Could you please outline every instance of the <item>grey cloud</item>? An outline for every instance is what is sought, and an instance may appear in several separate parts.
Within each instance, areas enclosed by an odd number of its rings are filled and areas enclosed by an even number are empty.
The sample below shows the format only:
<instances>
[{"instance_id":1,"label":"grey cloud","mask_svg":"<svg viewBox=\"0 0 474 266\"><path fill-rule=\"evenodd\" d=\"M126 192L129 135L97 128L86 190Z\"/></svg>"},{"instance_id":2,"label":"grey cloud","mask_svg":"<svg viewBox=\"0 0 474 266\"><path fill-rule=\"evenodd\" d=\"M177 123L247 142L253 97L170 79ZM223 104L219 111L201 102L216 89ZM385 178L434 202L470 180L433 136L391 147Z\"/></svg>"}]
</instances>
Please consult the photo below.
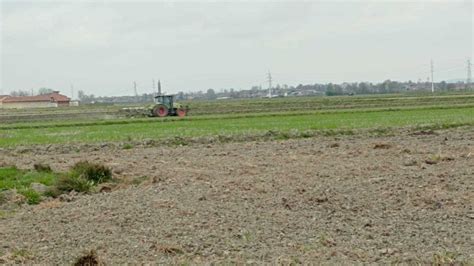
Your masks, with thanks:
<instances>
[{"instance_id":1,"label":"grey cloud","mask_svg":"<svg viewBox=\"0 0 474 266\"><path fill-rule=\"evenodd\" d=\"M270 69L274 74L276 83L298 84L302 83L357 81L365 80L378 81L389 78L410 79L425 78L423 74L430 59L434 58L439 68L462 64L468 56L472 56L472 4L468 2L376 2L372 1L330 2L146 2L88 1L23 2L3 1L1 5L1 89L6 90L37 88L42 86L66 88L72 83L78 88L100 95L130 92L131 84L136 79L142 92L151 89L151 78L161 78L169 91L190 90L213 88L245 88L265 82L265 72ZM456 73L439 73L438 78L463 77L462 70Z\"/></svg>"}]
</instances>

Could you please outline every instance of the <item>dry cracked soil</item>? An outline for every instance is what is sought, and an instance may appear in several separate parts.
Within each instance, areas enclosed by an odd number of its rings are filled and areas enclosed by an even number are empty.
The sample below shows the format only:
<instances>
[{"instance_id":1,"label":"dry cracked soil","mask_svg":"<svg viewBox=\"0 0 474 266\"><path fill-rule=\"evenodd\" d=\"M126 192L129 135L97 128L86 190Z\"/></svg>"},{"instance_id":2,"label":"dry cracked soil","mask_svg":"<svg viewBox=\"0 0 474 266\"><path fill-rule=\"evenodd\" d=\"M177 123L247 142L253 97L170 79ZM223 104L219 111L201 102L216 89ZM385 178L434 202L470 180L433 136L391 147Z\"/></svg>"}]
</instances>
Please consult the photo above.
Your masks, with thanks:
<instances>
[{"instance_id":1,"label":"dry cracked soil","mask_svg":"<svg viewBox=\"0 0 474 266\"><path fill-rule=\"evenodd\" d=\"M94 151L26 151L6 150L0 154L0 163L30 169L35 162L49 163L55 171L64 171L81 159L104 163L112 168L116 177L122 180L145 180L141 184L123 186L106 193L72 196L70 201L49 200L35 206L23 206L13 213L0 218L0 257L5 262L60 264L73 263L82 253L93 250L103 263L111 265L123 263L264 263L321 263L325 264L362 262L371 263L409 262L422 263L474 262L474 127L432 132L405 133L394 136L376 136L362 135L218 144L196 144L180 147L161 146L124 149L103 147Z\"/></svg>"}]
</instances>

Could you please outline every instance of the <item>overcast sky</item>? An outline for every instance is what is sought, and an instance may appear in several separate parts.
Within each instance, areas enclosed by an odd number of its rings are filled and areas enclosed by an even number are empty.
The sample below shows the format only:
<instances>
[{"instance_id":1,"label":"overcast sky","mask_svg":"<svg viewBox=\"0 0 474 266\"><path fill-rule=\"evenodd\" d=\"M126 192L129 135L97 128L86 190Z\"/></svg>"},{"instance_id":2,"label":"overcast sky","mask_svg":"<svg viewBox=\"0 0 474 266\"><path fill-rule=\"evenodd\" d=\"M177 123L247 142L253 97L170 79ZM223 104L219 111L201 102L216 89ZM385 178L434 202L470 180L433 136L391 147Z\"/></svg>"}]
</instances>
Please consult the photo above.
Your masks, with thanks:
<instances>
[{"instance_id":1,"label":"overcast sky","mask_svg":"<svg viewBox=\"0 0 474 266\"><path fill-rule=\"evenodd\" d=\"M191 91L226 88L247 89L254 85L267 86L266 73L271 71L275 84L295 85L313 83L397 80L426 80L429 75L429 62L433 57L435 68L435 80L466 77L466 60L473 55L473 6L471 1L453 1L435 2L419 1L391 2L371 1L327 2L308 1L304 2L250 2L232 1L224 3L217 2L101 1L18 1L0 0L1 63L0 93L21 89L29 90L44 87L55 88L69 95L72 87L97 95L118 95L133 94L133 81L137 81L139 93L152 92L152 79L160 79L165 92Z\"/></svg>"}]
</instances>

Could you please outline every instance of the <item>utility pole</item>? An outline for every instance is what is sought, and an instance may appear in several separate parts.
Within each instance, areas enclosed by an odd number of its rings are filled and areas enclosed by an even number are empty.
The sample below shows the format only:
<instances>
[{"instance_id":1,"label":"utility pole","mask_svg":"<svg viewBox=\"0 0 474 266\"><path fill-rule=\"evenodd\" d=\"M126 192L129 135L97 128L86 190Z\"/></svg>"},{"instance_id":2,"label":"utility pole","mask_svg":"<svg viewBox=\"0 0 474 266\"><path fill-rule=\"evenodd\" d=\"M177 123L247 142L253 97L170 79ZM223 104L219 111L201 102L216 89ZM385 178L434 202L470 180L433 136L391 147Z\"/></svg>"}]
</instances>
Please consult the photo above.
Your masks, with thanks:
<instances>
[{"instance_id":1,"label":"utility pole","mask_svg":"<svg viewBox=\"0 0 474 266\"><path fill-rule=\"evenodd\" d=\"M138 98L137 85L135 81L133 83L134 87L134 91L136 100L138 103Z\"/></svg>"},{"instance_id":2,"label":"utility pole","mask_svg":"<svg viewBox=\"0 0 474 266\"><path fill-rule=\"evenodd\" d=\"M467 61L467 76L466 85L466 89L469 90L471 89L472 76L471 67L471 62L469 58Z\"/></svg>"},{"instance_id":3,"label":"utility pole","mask_svg":"<svg viewBox=\"0 0 474 266\"><path fill-rule=\"evenodd\" d=\"M269 90L268 95L270 99L272 96L272 77L270 71L269 71L267 76L269 84Z\"/></svg>"},{"instance_id":4,"label":"utility pole","mask_svg":"<svg viewBox=\"0 0 474 266\"><path fill-rule=\"evenodd\" d=\"M431 90L433 94L434 92L434 77L433 79L434 73L434 69L433 60L431 60L431 65L430 63L431 69Z\"/></svg>"}]
</instances>

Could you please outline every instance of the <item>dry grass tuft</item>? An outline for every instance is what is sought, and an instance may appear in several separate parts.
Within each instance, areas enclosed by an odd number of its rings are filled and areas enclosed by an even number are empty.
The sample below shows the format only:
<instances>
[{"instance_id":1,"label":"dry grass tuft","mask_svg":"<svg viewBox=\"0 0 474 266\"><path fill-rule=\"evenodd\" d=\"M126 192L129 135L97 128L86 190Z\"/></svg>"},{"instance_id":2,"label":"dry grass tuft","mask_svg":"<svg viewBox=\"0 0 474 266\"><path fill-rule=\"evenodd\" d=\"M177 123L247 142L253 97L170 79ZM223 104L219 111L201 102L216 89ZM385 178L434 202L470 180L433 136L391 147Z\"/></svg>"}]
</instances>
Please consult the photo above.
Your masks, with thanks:
<instances>
[{"instance_id":1,"label":"dry grass tuft","mask_svg":"<svg viewBox=\"0 0 474 266\"><path fill-rule=\"evenodd\" d=\"M383 143L376 143L373 148L374 149L388 149L392 147L392 145L391 144Z\"/></svg>"},{"instance_id":2,"label":"dry grass tuft","mask_svg":"<svg viewBox=\"0 0 474 266\"><path fill-rule=\"evenodd\" d=\"M162 253L169 255L183 254L184 252L183 250L178 247L172 246L162 246L157 249Z\"/></svg>"}]
</instances>

